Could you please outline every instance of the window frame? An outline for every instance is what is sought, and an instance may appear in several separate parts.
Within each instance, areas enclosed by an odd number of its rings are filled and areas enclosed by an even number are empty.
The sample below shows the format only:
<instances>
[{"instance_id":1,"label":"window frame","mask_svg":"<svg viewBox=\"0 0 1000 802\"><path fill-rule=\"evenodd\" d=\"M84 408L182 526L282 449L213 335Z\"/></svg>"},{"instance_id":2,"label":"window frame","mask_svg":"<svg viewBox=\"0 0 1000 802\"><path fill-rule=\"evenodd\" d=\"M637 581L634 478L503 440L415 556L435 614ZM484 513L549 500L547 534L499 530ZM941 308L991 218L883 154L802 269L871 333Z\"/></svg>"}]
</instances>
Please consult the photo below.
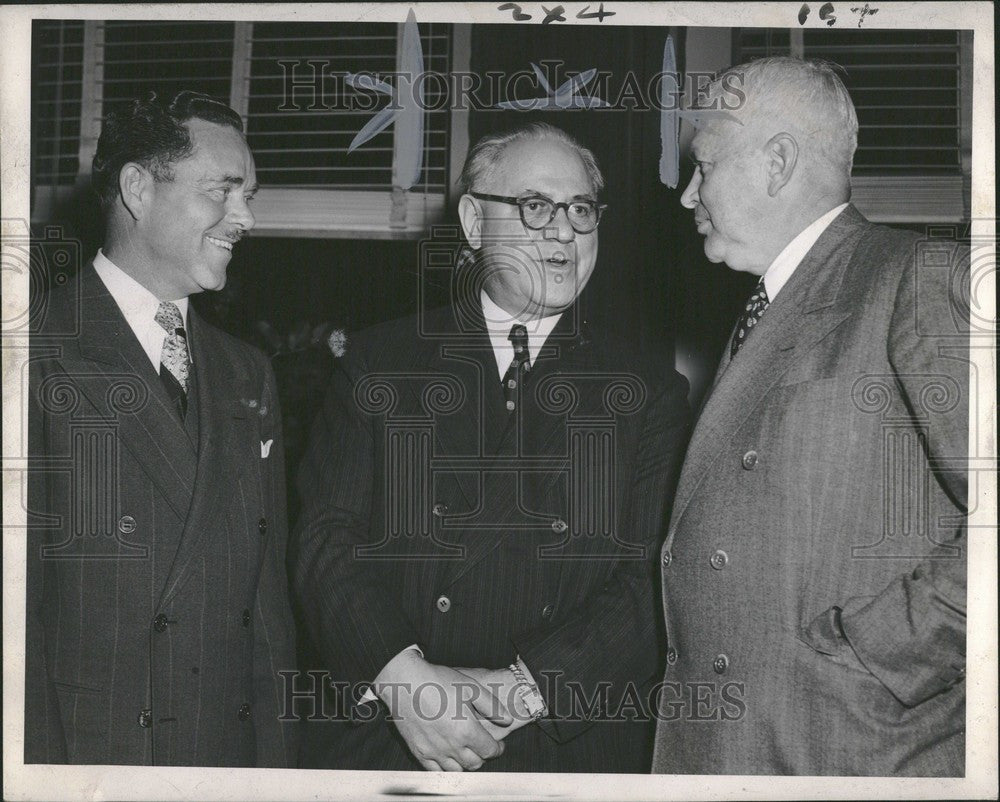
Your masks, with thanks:
<instances>
[{"instance_id":1,"label":"window frame","mask_svg":"<svg viewBox=\"0 0 1000 802\"><path fill-rule=\"evenodd\" d=\"M263 186L254 200L255 236L345 239L419 239L435 223L443 220L449 196L456 183L469 146L468 110L450 109L449 114L451 127L445 192L424 193L393 188L384 190L359 190ZM71 185L39 185L35 187L33 223L50 222L54 210L79 191L88 180L101 126L103 103L104 74L101 54L104 48L105 20L85 20L83 37L81 118L76 181ZM243 117L245 129L248 117L253 22L234 21L229 105ZM468 71L471 59L471 25L454 23L452 27L451 69ZM397 61L399 56L404 23L397 25Z\"/></svg>"},{"instance_id":2,"label":"window frame","mask_svg":"<svg viewBox=\"0 0 1000 802\"><path fill-rule=\"evenodd\" d=\"M851 174L852 202L871 222L897 224L934 223L956 223L971 219L971 187L973 68L973 31L959 29L959 92L958 149L961 171L956 175L927 174L905 175L882 173ZM789 29L789 55L805 58L804 29ZM737 31L733 28L731 41L732 65L744 60L739 48Z\"/></svg>"}]
</instances>

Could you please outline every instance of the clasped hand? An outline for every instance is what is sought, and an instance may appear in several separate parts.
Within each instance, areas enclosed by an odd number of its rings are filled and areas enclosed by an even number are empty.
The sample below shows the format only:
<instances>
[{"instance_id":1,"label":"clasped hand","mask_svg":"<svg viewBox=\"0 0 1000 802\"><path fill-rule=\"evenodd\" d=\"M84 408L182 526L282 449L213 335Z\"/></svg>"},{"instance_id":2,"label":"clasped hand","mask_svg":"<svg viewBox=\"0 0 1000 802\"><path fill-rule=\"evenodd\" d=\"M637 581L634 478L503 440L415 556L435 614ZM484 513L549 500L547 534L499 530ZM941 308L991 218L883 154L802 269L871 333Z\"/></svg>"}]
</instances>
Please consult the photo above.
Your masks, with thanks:
<instances>
[{"instance_id":1,"label":"clasped hand","mask_svg":"<svg viewBox=\"0 0 1000 802\"><path fill-rule=\"evenodd\" d=\"M508 670L458 669L426 662L416 651L408 650L392 660L380 674L374 690L388 707L396 726L412 753L427 771L477 771L486 760L498 757L504 750L503 738L531 720L514 702L514 681Z\"/></svg>"}]
</instances>

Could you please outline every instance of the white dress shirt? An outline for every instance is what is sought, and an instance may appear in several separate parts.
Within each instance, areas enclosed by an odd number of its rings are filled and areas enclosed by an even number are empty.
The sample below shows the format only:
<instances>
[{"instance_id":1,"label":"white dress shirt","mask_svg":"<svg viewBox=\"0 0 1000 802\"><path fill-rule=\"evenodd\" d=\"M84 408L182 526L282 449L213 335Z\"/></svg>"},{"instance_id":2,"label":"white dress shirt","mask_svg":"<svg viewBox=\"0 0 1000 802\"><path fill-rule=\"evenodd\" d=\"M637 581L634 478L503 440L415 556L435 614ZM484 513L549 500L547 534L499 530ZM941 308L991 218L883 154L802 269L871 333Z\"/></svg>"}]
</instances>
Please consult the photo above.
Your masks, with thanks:
<instances>
[{"instance_id":1,"label":"white dress shirt","mask_svg":"<svg viewBox=\"0 0 1000 802\"><path fill-rule=\"evenodd\" d=\"M156 371L159 371L162 349L167 333L154 319L161 301L147 289L113 263L99 250L93 261L95 270L118 306ZM188 327L187 323L188 297L173 300L180 310L185 331ZM193 362L192 356L189 349L188 360Z\"/></svg>"},{"instance_id":2,"label":"white dress shirt","mask_svg":"<svg viewBox=\"0 0 1000 802\"><path fill-rule=\"evenodd\" d=\"M763 275L764 284L769 302L773 302L780 291L817 240L837 216L848 206L844 203L827 212L808 226L793 239L774 260Z\"/></svg>"},{"instance_id":3,"label":"white dress shirt","mask_svg":"<svg viewBox=\"0 0 1000 802\"><path fill-rule=\"evenodd\" d=\"M529 357L533 366L543 345L561 317L561 313L535 320L525 321L515 320L512 315L501 308L482 289L481 298L485 323L493 348L498 370L498 377L502 381L514 358L513 345L509 339L511 328L516 323L522 323L527 330L528 338Z\"/></svg>"}]
</instances>

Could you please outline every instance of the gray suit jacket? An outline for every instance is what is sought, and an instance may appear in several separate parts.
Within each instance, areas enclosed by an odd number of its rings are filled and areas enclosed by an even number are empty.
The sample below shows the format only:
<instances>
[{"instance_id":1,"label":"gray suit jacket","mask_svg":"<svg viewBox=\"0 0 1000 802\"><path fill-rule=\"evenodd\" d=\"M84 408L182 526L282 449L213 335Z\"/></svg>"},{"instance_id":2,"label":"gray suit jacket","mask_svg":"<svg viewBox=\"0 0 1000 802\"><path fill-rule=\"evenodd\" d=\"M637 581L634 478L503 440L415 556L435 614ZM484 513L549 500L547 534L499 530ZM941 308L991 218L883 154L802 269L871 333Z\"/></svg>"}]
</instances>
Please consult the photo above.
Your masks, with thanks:
<instances>
[{"instance_id":1,"label":"gray suit jacket","mask_svg":"<svg viewBox=\"0 0 1000 802\"><path fill-rule=\"evenodd\" d=\"M197 415L197 433L177 416L151 363L98 276L88 265L79 276L40 299L31 343L25 762L282 766L294 764L294 728L279 721L283 685L278 670L294 670L294 639L284 565L286 527L280 422L272 371L262 353L205 324L191 308L188 328L195 366L188 420ZM260 444L272 441L267 460Z\"/></svg>"},{"instance_id":2,"label":"gray suit jacket","mask_svg":"<svg viewBox=\"0 0 1000 802\"><path fill-rule=\"evenodd\" d=\"M731 363L727 353L689 444L661 562L669 651L659 710L654 772L748 774L955 775L963 773L966 555L964 545L968 408L967 301L961 301L960 254L952 243L919 242L918 236L872 225L849 206L821 236Z\"/></svg>"}]
</instances>

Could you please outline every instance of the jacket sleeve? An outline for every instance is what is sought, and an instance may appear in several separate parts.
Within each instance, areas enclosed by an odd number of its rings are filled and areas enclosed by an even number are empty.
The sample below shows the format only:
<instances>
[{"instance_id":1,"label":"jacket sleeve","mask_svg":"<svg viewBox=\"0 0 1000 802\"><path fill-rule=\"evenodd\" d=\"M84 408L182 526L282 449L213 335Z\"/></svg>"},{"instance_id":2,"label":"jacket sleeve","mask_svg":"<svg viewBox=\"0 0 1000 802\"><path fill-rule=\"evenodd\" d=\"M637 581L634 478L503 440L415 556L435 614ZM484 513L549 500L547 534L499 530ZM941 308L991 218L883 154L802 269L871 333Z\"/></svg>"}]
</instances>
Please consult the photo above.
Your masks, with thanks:
<instances>
[{"instance_id":1,"label":"jacket sleeve","mask_svg":"<svg viewBox=\"0 0 1000 802\"><path fill-rule=\"evenodd\" d=\"M933 476L954 503L958 520L925 560L897 578L877 596L847 599L843 605L842 624L846 637L861 661L904 705L913 706L959 682L965 673L967 552L965 548L967 500L968 423L969 417L968 302L956 288L968 286L968 276L963 282L960 271L968 265L964 249L953 250L950 264L937 267L918 265L912 250L898 290L889 333L888 357L910 415L927 423L926 451L914 454L915 459L925 460ZM932 520L932 533L939 530Z\"/></svg>"},{"instance_id":2,"label":"jacket sleeve","mask_svg":"<svg viewBox=\"0 0 1000 802\"><path fill-rule=\"evenodd\" d=\"M662 672L661 652L664 641L657 560L680 465L689 433L690 420L686 381L676 373L648 403L638 443L633 477L625 499L620 499L620 536L623 541L644 546L644 559L620 559L606 584L554 628L540 628L516 634L514 646L534 677L553 718L539 721L548 734L562 742L577 736L592 725L592 714L582 715L589 707L597 716L605 714L603 699L612 710L620 710L631 704L641 708L641 686Z\"/></svg>"},{"instance_id":3,"label":"jacket sleeve","mask_svg":"<svg viewBox=\"0 0 1000 802\"><path fill-rule=\"evenodd\" d=\"M291 689L296 664L295 653L294 624L291 613L286 563L287 521L284 450L280 411L274 375L270 365L265 361L262 403L269 410L262 423L261 444L271 443L267 458L261 458L261 472L270 526L267 552L263 555L254 614L254 719L257 730L257 767L296 767L298 726L291 711L286 709L286 689Z\"/></svg>"},{"instance_id":4,"label":"jacket sleeve","mask_svg":"<svg viewBox=\"0 0 1000 802\"><path fill-rule=\"evenodd\" d=\"M358 557L356 547L377 543L377 533L371 532L371 509L376 500L375 449L381 447L375 436L378 418L355 401L354 384L368 372L360 343L355 343L350 352L337 360L334 375L311 434L310 443L298 473L302 511L292 539L290 561L294 594L309 634L334 682L348 683L355 700L363 694L362 686L371 682L394 655L420 641L415 628L409 623L399 591L387 581L379 559Z\"/></svg>"}]
</instances>

